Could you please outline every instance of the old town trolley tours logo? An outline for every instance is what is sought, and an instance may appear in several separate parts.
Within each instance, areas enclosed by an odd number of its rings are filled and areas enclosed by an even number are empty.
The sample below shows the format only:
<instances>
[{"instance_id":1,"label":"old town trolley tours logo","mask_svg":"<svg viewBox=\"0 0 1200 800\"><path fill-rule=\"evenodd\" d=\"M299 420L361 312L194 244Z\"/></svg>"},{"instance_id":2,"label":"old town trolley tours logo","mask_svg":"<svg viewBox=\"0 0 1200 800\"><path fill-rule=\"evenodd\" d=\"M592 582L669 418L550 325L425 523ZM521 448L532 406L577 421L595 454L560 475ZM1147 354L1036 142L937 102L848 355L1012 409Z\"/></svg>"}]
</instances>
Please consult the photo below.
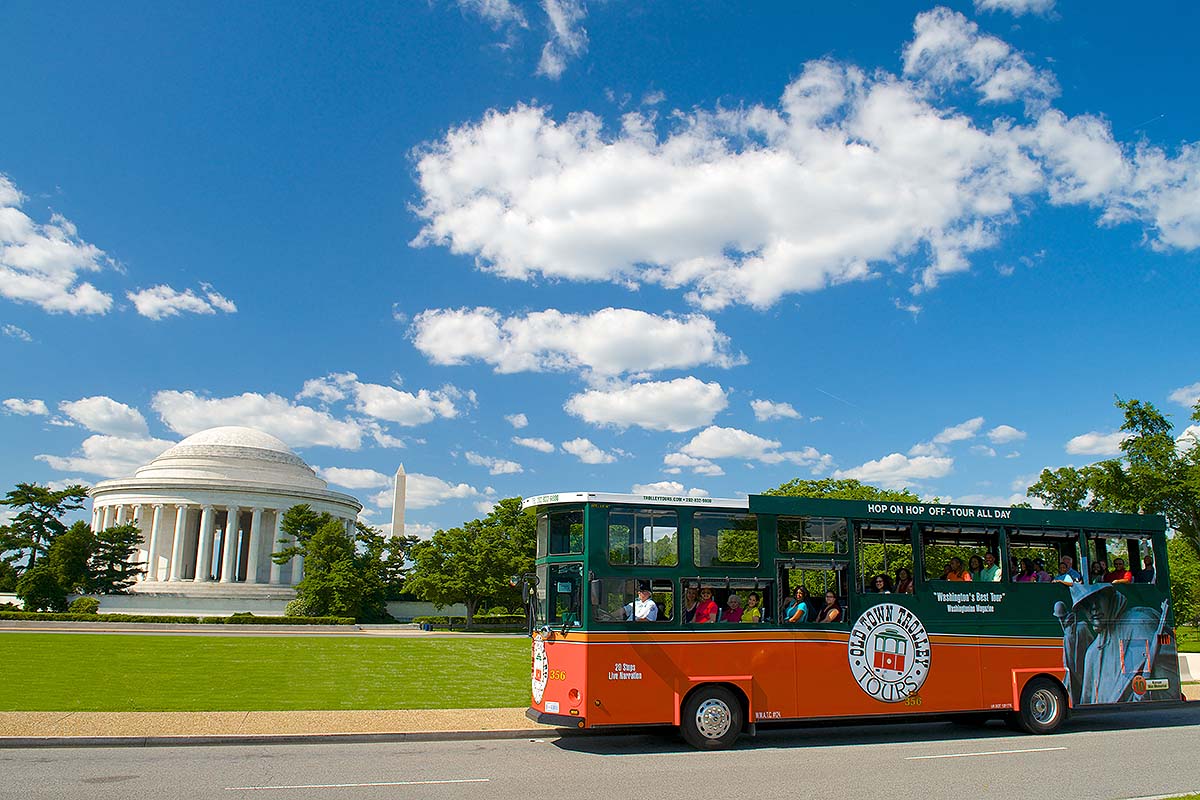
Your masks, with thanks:
<instances>
[{"instance_id":1,"label":"old town trolley tours logo","mask_svg":"<svg viewBox=\"0 0 1200 800\"><path fill-rule=\"evenodd\" d=\"M532 695L535 703L541 703L548 680L548 659L544 639L540 634L534 634L532 650Z\"/></svg>"},{"instance_id":2,"label":"old town trolley tours logo","mask_svg":"<svg viewBox=\"0 0 1200 800\"><path fill-rule=\"evenodd\" d=\"M853 676L864 692L882 702L897 703L916 696L928 675L931 659L929 638L923 624L912 611L893 603L882 603L865 611L851 629L848 647L848 661Z\"/></svg>"}]
</instances>

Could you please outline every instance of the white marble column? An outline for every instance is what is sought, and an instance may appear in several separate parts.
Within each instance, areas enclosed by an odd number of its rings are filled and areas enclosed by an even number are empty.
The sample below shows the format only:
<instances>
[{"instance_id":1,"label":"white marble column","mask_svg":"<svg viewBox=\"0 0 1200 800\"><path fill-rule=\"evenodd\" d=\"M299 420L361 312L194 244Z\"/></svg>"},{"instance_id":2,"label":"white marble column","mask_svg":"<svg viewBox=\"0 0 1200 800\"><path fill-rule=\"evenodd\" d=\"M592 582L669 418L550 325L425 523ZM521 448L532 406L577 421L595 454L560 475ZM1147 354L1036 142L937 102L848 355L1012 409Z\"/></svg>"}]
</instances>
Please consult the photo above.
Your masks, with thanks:
<instances>
[{"instance_id":1,"label":"white marble column","mask_svg":"<svg viewBox=\"0 0 1200 800\"><path fill-rule=\"evenodd\" d=\"M93 507L91 522L92 531L98 531L101 519L101 507L94 504Z\"/></svg>"},{"instance_id":2,"label":"white marble column","mask_svg":"<svg viewBox=\"0 0 1200 800\"><path fill-rule=\"evenodd\" d=\"M149 580L148 570L150 558L149 553L149 546L144 525L145 520L144 505L139 503L131 506L130 523L139 529L141 535L139 545L132 558L134 564L140 563L145 566L145 570L135 578L139 582Z\"/></svg>"},{"instance_id":3,"label":"white marble column","mask_svg":"<svg viewBox=\"0 0 1200 800\"><path fill-rule=\"evenodd\" d=\"M102 516L101 531L112 526L114 507L110 505L106 505L102 507Z\"/></svg>"},{"instance_id":4,"label":"white marble column","mask_svg":"<svg viewBox=\"0 0 1200 800\"><path fill-rule=\"evenodd\" d=\"M273 540L271 544L270 552L275 552L275 548L282 537L282 529L281 527L284 513L282 509L274 509L274 529ZM269 578L270 585L279 585L281 582L281 575L282 565L278 564L272 559Z\"/></svg>"},{"instance_id":5,"label":"white marble column","mask_svg":"<svg viewBox=\"0 0 1200 800\"><path fill-rule=\"evenodd\" d=\"M302 580L303 576L304 559L302 555L296 555L292 562L292 585L296 585ZM293 544L295 544L295 540L293 540Z\"/></svg>"},{"instance_id":6,"label":"white marble column","mask_svg":"<svg viewBox=\"0 0 1200 800\"><path fill-rule=\"evenodd\" d=\"M211 569L215 531L213 522L214 508L210 505L204 505L202 509L199 536L199 544L194 582L211 582Z\"/></svg>"},{"instance_id":7,"label":"white marble column","mask_svg":"<svg viewBox=\"0 0 1200 800\"><path fill-rule=\"evenodd\" d=\"M158 551L160 544L160 536L163 504L154 504L149 544L148 546L147 571L144 575L144 579L150 581L158 581Z\"/></svg>"},{"instance_id":8,"label":"white marble column","mask_svg":"<svg viewBox=\"0 0 1200 800\"><path fill-rule=\"evenodd\" d=\"M227 521L222 544L222 566L219 582L224 583L234 582L236 578L237 553L239 548L239 526L240 508L236 506L229 506L227 510Z\"/></svg>"},{"instance_id":9,"label":"white marble column","mask_svg":"<svg viewBox=\"0 0 1200 800\"><path fill-rule=\"evenodd\" d=\"M355 520L352 518L346 518L345 523L346 533L348 537L353 539L356 533Z\"/></svg>"},{"instance_id":10,"label":"white marble column","mask_svg":"<svg viewBox=\"0 0 1200 800\"><path fill-rule=\"evenodd\" d=\"M127 518L126 514L127 514L126 506L123 504L119 504L116 508L116 515L115 524L119 526L125 524Z\"/></svg>"},{"instance_id":11,"label":"white marble column","mask_svg":"<svg viewBox=\"0 0 1200 800\"><path fill-rule=\"evenodd\" d=\"M174 537L171 550L169 569L169 581L178 582L182 580L182 572L184 557L184 542L186 535L186 524L188 513L188 506L184 504L177 504L174 531Z\"/></svg>"},{"instance_id":12,"label":"white marble column","mask_svg":"<svg viewBox=\"0 0 1200 800\"><path fill-rule=\"evenodd\" d=\"M262 546L262 519L263 509L256 507L251 509L252 515L249 537L248 557L246 575L246 582L250 584L257 584L260 553Z\"/></svg>"}]
</instances>

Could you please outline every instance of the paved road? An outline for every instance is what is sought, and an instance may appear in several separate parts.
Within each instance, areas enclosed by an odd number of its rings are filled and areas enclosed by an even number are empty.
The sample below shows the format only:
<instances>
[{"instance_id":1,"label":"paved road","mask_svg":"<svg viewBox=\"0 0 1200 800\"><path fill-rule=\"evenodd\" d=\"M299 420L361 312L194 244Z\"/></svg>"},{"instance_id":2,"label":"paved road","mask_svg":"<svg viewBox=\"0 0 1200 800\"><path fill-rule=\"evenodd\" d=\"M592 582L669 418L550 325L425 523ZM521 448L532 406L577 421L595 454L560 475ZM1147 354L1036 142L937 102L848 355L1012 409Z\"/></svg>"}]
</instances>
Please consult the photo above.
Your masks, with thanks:
<instances>
[{"instance_id":1,"label":"paved road","mask_svg":"<svg viewBox=\"0 0 1200 800\"><path fill-rule=\"evenodd\" d=\"M1110 800L1200 791L1200 759L1195 748L1200 728L1200 707L1158 712L1108 713L1077 718L1064 733L1050 738L1016 735L999 726L967 730L944 723L775 730L743 742L735 752L695 753L667 734L614 735L543 739L395 744L0 750L0 798L76 798L124 800L131 798L313 798L477 798L484 800L635 797L712 799L799 797L808 800L881 797L890 800L960 800L964 798Z\"/></svg>"}]
</instances>

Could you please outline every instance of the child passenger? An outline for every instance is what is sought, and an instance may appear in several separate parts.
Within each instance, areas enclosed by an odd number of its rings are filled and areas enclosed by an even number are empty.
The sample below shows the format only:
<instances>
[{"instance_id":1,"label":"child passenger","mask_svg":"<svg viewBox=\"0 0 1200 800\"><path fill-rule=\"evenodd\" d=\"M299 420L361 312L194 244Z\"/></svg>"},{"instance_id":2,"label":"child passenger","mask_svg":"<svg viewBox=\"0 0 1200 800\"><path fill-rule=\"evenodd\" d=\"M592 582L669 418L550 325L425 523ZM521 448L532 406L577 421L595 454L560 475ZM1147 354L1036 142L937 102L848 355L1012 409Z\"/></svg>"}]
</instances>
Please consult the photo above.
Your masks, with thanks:
<instances>
[{"instance_id":1,"label":"child passenger","mask_svg":"<svg viewBox=\"0 0 1200 800\"><path fill-rule=\"evenodd\" d=\"M755 592L750 592L747 596L746 606L740 620L744 623L756 623L761 621L761 608L759 604L760 600L759 595Z\"/></svg>"}]
</instances>

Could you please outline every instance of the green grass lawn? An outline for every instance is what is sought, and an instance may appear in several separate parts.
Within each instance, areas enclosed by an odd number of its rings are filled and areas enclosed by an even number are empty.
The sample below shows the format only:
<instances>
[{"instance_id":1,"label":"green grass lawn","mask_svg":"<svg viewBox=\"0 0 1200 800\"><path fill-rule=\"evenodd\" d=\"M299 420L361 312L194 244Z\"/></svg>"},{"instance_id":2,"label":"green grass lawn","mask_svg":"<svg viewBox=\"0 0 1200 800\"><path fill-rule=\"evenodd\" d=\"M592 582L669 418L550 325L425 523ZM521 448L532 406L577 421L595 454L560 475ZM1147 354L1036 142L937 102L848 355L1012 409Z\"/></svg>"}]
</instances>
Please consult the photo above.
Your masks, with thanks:
<instances>
[{"instance_id":1,"label":"green grass lawn","mask_svg":"<svg viewBox=\"0 0 1200 800\"><path fill-rule=\"evenodd\" d=\"M0 684L0 711L178 711L392 709L519 707L528 704L530 688L530 647L528 639L497 638L413 639L406 638L224 637L0 633L0 660L5 678Z\"/></svg>"},{"instance_id":2,"label":"green grass lawn","mask_svg":"<svg viewBox=\"0 0 1200 800\"><path fill-rule=\"evenodd\" d=\"M1191 653L1200 652L1200 630L1194 627L1179 627L1176 632L1176 639L1178 652L1184 652Z\"/></svg>"}]
</instances>

